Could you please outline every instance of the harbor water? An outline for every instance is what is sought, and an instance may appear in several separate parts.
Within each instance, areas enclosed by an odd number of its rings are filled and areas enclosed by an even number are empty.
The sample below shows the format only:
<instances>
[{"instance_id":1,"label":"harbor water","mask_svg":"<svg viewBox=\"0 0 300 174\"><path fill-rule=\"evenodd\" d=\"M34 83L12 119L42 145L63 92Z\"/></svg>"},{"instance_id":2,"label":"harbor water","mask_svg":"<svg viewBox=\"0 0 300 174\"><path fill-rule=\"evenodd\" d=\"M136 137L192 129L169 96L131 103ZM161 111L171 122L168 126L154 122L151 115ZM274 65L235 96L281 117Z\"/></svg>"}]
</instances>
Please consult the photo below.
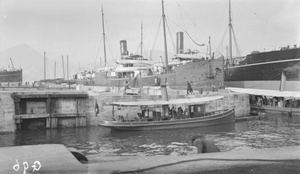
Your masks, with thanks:
<instances>
[{"instance_id":1,"label":"harbor water","mask_svg":"<svg viewBox=\"0 0 300 174\"><path fill-rule=\"evenodd\" d=\"M0 147L25 145L46 144L63 144L68 147L72 147L77 149L87 155L116 156L141 156L164 155L186 155L193 154L197 152L196 148L191 145L191 137L195 135L203 135L208 139L212 139L220 149L222 151L238 151L242 149L253 148L266 148L297 145L300 145L300 119L297 117L292 117L277 115L267 115L265 120L256 120L239 122L235 123L201 128L187 129L152 131L140 131L134 132L130 131L116 132L112 132L109 128L99 127L73 128L60 129L28 130L18 131L14 133L0 134Z\"/></svg>"}]
</instances>

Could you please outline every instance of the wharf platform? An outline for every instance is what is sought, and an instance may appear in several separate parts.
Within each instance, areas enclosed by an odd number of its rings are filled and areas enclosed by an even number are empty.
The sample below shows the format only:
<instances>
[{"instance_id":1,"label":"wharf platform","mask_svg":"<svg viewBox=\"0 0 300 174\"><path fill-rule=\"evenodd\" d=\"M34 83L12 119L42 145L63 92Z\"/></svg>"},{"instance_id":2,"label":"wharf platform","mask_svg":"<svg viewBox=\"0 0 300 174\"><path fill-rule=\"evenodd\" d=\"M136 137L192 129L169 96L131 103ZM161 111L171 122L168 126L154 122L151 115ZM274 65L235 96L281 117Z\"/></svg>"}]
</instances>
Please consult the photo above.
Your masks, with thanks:
<instances>
[{"instance_id":1,"label":"wharf platform","mask_svg":"<svg viewBox=\"0 0 300 174\"><path fill-rule=\"evenodd\" d=\"M88 95L86 92L71 90L38 90L34 91L2 91L0 94L0 118L4 119L0 124L0 132L2 131L6 132L25 129L38 128L48 128L69 127L73 127L86 126L87 109L86 111Z\"/></svg>"},{"instance_id":2,"label":"wharf platform","mask_svg":"<svg viewBox=\"0 0 300 174\"><path fill-rule=\"evenodd\" d=\"M103 157L97 156L87 156L89 161L85 164L78 161L65 146L57 144L48 144L44 145L21 146L7 147L0 148L0 154L2 154L0 161L0 173L23 173L25 168L27 173L32 173L34 168L40 167L37 173L124 173L173 173L248 173L300 173L300 146L293 146L276 148L262 149L248 149L237 151L232 151L180 156L165 156L165 155L146 157L120 156L107 156ZM19 165L18 172L14 166L18 163Z\"/></svg>"}]
</instances>

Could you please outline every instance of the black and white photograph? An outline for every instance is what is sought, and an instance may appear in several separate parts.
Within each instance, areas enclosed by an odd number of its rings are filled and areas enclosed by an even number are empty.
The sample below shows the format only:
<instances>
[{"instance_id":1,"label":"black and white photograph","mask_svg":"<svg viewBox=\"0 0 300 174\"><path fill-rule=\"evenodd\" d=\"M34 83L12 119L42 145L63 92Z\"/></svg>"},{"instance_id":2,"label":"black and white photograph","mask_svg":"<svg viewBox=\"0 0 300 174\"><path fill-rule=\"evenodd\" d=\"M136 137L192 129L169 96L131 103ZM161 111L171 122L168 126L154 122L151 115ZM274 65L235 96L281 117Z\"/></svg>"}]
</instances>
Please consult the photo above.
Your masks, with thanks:
<instances>
[{"instance_id":1,"label":"black and white photograph","mask_svg":"<svg viewBox=\"0 0 300 174\"><path fill-rule=\"evenodd\" d=\"M82 174L155 173L252 174L285 174L300 173L300 0L0 0L0 173L6 174L63 173Z\"/></svg>"}]
</instances>

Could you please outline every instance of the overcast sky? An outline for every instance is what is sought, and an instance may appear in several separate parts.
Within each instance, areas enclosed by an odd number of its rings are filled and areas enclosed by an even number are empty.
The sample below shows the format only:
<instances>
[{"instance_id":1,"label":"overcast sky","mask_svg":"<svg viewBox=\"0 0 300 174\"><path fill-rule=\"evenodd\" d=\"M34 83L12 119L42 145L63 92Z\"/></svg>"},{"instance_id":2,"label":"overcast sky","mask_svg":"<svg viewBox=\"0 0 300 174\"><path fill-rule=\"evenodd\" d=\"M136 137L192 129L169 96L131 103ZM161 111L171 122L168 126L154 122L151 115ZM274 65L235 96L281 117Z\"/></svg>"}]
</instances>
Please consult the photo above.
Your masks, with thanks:
<instances>
[{"instance_id":1,"label":"overcast sky","mask_svg":"<svg viewBox=\"0 0 300 174\"><path fill-rule=\"evenodd\" d=\"M52 60L60 59L62 55L69 55L70 60L74 63L94 62L98 65L101 56L103 59L103 46L101 10L103 4L107 45L107 58L109 62L118 59L120 54L119 40L127 40L129 52L138 53L141 36L141 21L143 25L143 47L149 54L150 49L163 50L163 40L162 25L159 26L161 19L161 0L1 0L0 51L25 43L29 45L42 54L45 50ZM255 50L260 51L278 49L283 46L296 44L300 45L300 0L231 0L233 27L241 54L245 55ZM208 44L208 37L211 36L212 42L212 50L226 55L225 49L228 44L228 34L224 35L228 24L228 0L165 0L165 9L168 25L167 32L168 48L169 52L174 52L175 37L177 31L186 31L198 43ZM185 49L191 48L206 53L207 46L201 47L195 45L185 33Z\"/></svg>"}]
</instances>

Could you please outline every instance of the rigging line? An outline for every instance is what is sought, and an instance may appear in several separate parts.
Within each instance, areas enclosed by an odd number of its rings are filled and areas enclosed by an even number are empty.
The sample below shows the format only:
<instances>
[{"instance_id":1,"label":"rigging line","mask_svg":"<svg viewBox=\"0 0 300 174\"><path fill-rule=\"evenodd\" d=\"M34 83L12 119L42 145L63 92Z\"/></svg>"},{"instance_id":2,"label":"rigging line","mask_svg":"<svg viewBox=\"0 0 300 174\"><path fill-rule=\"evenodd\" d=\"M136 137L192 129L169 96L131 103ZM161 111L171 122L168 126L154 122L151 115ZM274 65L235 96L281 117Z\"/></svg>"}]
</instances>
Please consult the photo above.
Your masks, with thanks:
<instances>
[{"instance_id":1,"label":"rigging line","mask_svg":"<svg viewBox=\"0 0 300 174\"><path fill-rule=\"evenodd\" d=\"M154 27L153 28L155 19L153 16L151 25L150 36L149 34L150 38L152 36L152 32ZM150 39L148 39L148 43L147 46L149 49L150 43Z\"/></svg>"},{"instance_id":2,"label":"rigging line","mask_svg":"<svg viewBox=\"0 0 300 174\"><path fill-rule=\"evenodd\" d=\"M99 49L100 44L98 44L99 40L97 39L96 39L94 44L94 48L95 48L93 53L93 57L97 57L99 52L100 47ZM100 41L100 43L102 39L101 37ZM98 38L100 37L95 37Z\"/></svg>"},{"instance_id":3,"label":"rigging line","mask_svg":"<svg viewBox=\"0 0 300 174\"><path fill-rule=\"evenodd\" d=\"M193 40L192 38L186 30L177 24L171 19L169 18L167 19L170 19L171 23L172 22L178 27L185 32L192 41L198 46L203 46L206 44L200 44Z\"/></svg>"},{"instance_id":4,"label":"rigging line","mask_svg":"<svg viewBox=\"0 0 300 174\"><path fill-rule=\"evenodd\" d=\"M186 30L185 32L194 43L199 46L204 46L206 44L199 44L192 39L192 38Z\"/></svg>"},{"instance_id":5,"label":"rigging line","mask_svg":"<svg viewBox=\"0 0 300 174\"><path fill-rule=\"evenodd\" d=\"M176 52L175 42L174 42L170 29L169 25L170 25L167 19L166 22L169 33L172 43L174 52Z\"/></svg>"},{"instance_id":6,"label":"rigging line","mask_svg":"<svg viewBox=\"0 0 300 174\"><path fill-rule=\"evenodd\" d=\"M145 57L147 57L148 56L147 51L144 51ZM143 46L143 50L146 50L144 44Z\"/></svg>"},{"instance_id":7,"label":"rigging line","mask_svg":"<svg viewBox=\"0 0 300 174\"><path fill-rule=\"evenodd\" d=\"M175 1L181 9L185 14L191 21L191 22L196 24L192 19L190 16L178 2L177 0L175 0ZM202 13L208 10L213 7L215 6L212 6L208 8L199 12L197 10L197 14Z\"/></svg>"},{"instance_id":8,"label":"rigging line","mask_svg":"<svg viewBox=\"0 0 300 174\"><path fill-rule=\"evenodd\" d=\"M223 51L224 50L220 48L223 47L223 42L227 32L229 28L228 24L225 31L226 32L224 32L220 42L216 50L221 50L222 50L222 51L223 53ZM224 54L220 54L222 55ZM220 52L221 51L219 51L219 52Z\"/></svg>"},{"instance_id":9,"label":"rigging line","mask_svg":"<svg viewBox=\"0 0 300 174\"><path fill-rule=\"evenodd\" d=\"M268 19L265 18L259 15L255 12L246 7L239 2L238 1L234 1L236 2L241 6L249 11L259 19L263 19L264 22L268 23ZM283 28L279 28L270 24L268 25L273 26L271 27L275 28L290 35L293 35L294 37L294 34L282 29Z\"/></svg>"},{"instance_id":10,"label":"rigging line","mask_svg":"<svg viewBox=\"0 0 300 174\"><path fill-rule=\"evenodd\" d=\"M102 62L101 56L99 52L100 52L100 47L102 44L102 35L100 41L96 54L95 59L97 59L99 55L100 61L100 68L102 64L101 60Z\"/></svg>"},{"instance_id":11,"label":"rigging line","mask_svg":"<svg viewBox=\"0 0 300 174\"><path fill-rule=\"evenodd\" d=\"M257 13L243 5L239 2L238 1L234 1L236 2L241 6L249 11L254 15L258 17L261 15L257 15ZM261 17L262 19L266 20L268 20L263 17Z\"/></svg>"},{"instance_id":12,"label":"rigging line","mask_svg":"<svg viewBox=\"0 0 300 174\"><path fill-rule=\"evenodd\" d=\"M109 50L110 53L113 58L111 59L109 59L115 61L113 53L114 50L112 51L111 43L108 41L110 39L106 39ZM107 60L107 64L110 64L108 62ZM107 37L107 36L106 35L106 37Z\"/></svg>"},{"instance_id":13,"label":"rigging line","mask_svg":"<svg viewBox=\"0 0 300 174\"><path fill-rule=\"evenodd\" d=\"M233 28L232 26L232 28L233 36L236 48L236 52L238 56L241 56L241 52L236 38L235 32Z\"/></svg>"},{"instance_id":14,"label":"rigging line","mask_svg":"<svg viewBox=\"0 0 300 174\"><path fill-rule=\"evenodd\" d=\"M141 44L139 44L135 52L135 54L138 54L139 53L139 49Z\"/></svg>"},{"instance_id":15,"label":"rigging line","mask_svg":"<svg viewBox=\"0 0 300 174\"><path fill-rule=\"evenodd\" d=\"M183 24L184 27L185 25L185 21L183 19L182 9L180 4L179 4L177 0L174 1L177 3L180 13L181 19L181 20ZM188 17L189 17L189 16L188 15Z\"/></svg>"},{"instance_id":16,"label":"rigging line","mask_svg":"<svg viewBox=\"0 0 300 174\"><path fill-rule=\"evenodd\" d=\"M154 49L157 39L159 32L160 26L162 21L162 17L159 23L158 29L156 35L153 46L152 47L152 51Z\"/></svg>"}]
</instances>

